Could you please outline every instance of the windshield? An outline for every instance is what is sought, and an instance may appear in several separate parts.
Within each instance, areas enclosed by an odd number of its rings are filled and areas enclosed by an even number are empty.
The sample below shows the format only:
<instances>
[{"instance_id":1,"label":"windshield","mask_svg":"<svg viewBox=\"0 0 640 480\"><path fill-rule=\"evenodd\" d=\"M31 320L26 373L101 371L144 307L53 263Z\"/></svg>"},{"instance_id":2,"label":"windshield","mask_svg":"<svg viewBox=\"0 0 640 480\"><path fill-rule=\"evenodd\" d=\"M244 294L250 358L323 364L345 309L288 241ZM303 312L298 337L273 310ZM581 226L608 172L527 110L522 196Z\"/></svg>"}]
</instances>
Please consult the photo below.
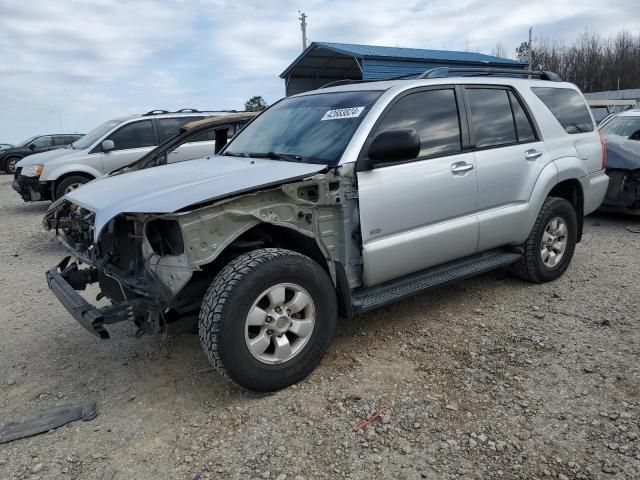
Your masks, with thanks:
<instances>
[{"instance_id":1,"label":"windshield","mask_svg":"<svg viewBox=\"0 0 640 480\"><path fill-rule=\"evenodd\" d=\"M99 139L107 133L116 126L123 122L121 120L111 120L102 124L91 131L70 145L76 149L85 149L91 146Z\"/></svg>"},{"instance_id":2,"label":"windshield","mask_svg":"<svg viewBox=\"0 0 640 480\"><path fill-rule=\"evenodd\" d=\"M337 163L355 131L372 106L382 93L381 91L356 91L308 95L284 99L260 115L232 140L223 154L243 156L261 156L286 160L333 165Z\"/></svg>"},{"instance_id":3,"label":"windshield","mask_svg":"<svg viewBox=\"0 0 640 480\"><path fill-rule=\"evenodd\" d=\"M607 138L621 138L635 140L640 140L640 116L636 117L615 117L608 121L600 130L603 135Z\"/></svg>"},{"instance_id":4,"label":"windshield","mask_svg":"<svg viewBox=\"0 0 640 480\"><path fill-rule=\"evenodd\" d=\"M18 143L17 146L18 147L23 147L28 145L29 144L39 136L32 136L22 142Z\"/></svg>"}]
</instances>

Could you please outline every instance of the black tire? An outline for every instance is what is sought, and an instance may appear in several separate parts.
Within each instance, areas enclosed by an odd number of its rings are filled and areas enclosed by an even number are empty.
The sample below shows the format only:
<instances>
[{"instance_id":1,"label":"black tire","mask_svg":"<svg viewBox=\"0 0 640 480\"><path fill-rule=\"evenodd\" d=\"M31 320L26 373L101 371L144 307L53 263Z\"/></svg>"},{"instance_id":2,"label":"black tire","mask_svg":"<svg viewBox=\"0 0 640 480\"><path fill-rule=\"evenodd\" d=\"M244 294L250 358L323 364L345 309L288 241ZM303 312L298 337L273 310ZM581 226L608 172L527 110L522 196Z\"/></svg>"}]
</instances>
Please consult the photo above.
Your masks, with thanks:
<instances>
[{"instance_id":1,"label":"black tire","mask_svg":"<svg viewBox=\"0 0 640 480\"><path fill-rule=\"evenodd\" d=\"M20 161L23 158L19 157L12 157L5 159L3 167L3 169L5 173L13 175L15 172L15 168L16 163Z\"/></svg>"},{"instance_id":2,"label":"black tire","mask_svg":"<svg viewBox=\"0 0 640 480\"><path fill-rule=\"evenodd\" d=\"M54 191L54 196L53 200L55 201L64 196L68 188L73 185L78 184L80 185L85 184L92 180L84 176L78 175L72 175L64 178L56 184Z\"/></svg>"},{"instance_id":3,"label":"black tire","mask_svg":"<svg viewBox=\"0 0 640 480\"><path fill-rule=\"evenodd\" d=\"M525 252L521 259L512 265L514 273L523 279L537 283L549 282L557 279L566 271L572 259L577 241L578 224L576 211L571 203L565 199L556 197L548 197L543 204L532 230L524 245ZM551 268L544 264L541 252L542 238L546 228L550 221L557 217L563 219L567 227L566 246L564 253L558 264Z\"/></svg>"},{"instance_id":4,"label":"black tire","mask_svg":"<svg viewBox=\"0 0 640 480\"><path fill-rule=\"evenodd\" d=\"M199 334L203 348L211 364L221 373L247 389L263 392L275 391L296 383L310 374L321 360L335 333L337 314L337 304L335 288L327 273L315 262L306 256L284 249L269 248L248 252L234 259L218 273L204 297L199 317ZM315 323L307 342L293 358L281 364L269 364L258 360L250 352L245 339L245 322L250 309L256 301L267 289L282 283L289 283L301 286L309 293L315 308Z\"/></svg>"}]
</instances>

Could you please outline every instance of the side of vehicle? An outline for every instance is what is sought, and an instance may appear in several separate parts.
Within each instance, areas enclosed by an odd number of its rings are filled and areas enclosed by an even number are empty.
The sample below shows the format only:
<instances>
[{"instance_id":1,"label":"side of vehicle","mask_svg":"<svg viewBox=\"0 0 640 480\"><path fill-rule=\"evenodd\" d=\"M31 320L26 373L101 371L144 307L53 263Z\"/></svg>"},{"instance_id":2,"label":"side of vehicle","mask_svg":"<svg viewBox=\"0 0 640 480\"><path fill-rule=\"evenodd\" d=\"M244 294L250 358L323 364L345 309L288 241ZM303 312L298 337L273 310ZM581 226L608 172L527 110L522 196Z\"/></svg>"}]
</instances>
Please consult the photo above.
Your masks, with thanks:
<instances>
[{"instance_id":1,"label":"side of vehicle","mask_svg":"<svg viewBox=\"0 0 640 480\"><path fill-rule=\"evenodd\" d=\"M280 151L270 145L286 146L281 133L296 126L274 122L286 107L273 106L253 121L221 152L232 159L219 158L220 175L212 189L225 185L214 198L198 197L194 180L172 198L144 195L121 206L92 207L90 196L142 178L144 171L98 182L53 205L45 219L47 228L62 230L62 240L90 266L108 251L110 265L83 271L67 260L47 274L51 288L85 328L106 339L106 324L130 318L144 332L159 332L179 316L197 312L202 345L211 363L244 387L262 391L278 389L299 381L315 368L331 340L338 314L347 317L395 302L431 288L502 266L512 266L517 275L534 282L554 281L567 269L582 232L582 217L600 206L609 182L604 172L604 147L581 93L569 83L521 79L473 77L373 83L326 88L281 101L293 111L299 97L303 113L286 117L313 130L311 139L330 139L324 150L343 141L336 164L320 165L289 163L290 174L279 179L246 178L252 170L261 175L284 168L278 158L301 162L306 156ZM74 291L97 279L104 293L115 302L111 310L96 309L74 297ZM149 170L156 184L179 171L168 166ZM100 273L106 267L111 281Z\"/></svg>"},{"instance_id":2,"label":"side of vehicle","mask_svg":"<svg viewBox=\"0 0 640 480\"><path fill-rule=\"evenodd\" d=\"M67 146L82 137L82 134L53 134L49 135L43 135L32 137L24 144L16 147L9 145L5 148L0 148L0 169L9 174L15 173L17 163L22 159L31 155L61 148Z\"/></svg>"},{"instance_id":3,"label":"side of vehicle","mask_svg":"<svg viewBox=\"0 0 640 480\"><path fill-rule=\"evenodd\" d=\"M46 156L33 157L19 164L16 176L15 188L25 201L54 200L92 180L131 163L139 159L161 143L175 135L181 126L186 123L202 119L213 114L186 109L172 114L165 111L152 111L145 114L110 121L98 127L74 144L65 155L52 157ZM215 143L213 139L203 138L183 145L168 155L169 162L180 161L212 154Z\"/></svg>"}]
</instances>

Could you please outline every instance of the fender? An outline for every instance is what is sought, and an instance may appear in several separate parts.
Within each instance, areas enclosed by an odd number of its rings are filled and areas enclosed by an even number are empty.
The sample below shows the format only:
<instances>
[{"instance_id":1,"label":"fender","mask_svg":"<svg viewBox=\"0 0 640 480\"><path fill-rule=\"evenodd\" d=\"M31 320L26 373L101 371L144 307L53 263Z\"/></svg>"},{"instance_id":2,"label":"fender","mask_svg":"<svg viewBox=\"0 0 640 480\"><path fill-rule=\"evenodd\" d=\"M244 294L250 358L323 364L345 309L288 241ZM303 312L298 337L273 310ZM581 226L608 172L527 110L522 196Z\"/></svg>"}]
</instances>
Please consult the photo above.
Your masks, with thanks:
<instances>
[{"instance_id":1,"label":"fender","mask_svg":"<svg viewBox=\"0 0 640 480\"><path fill-rule=\"evenodd\" d=\"M577 180L589 174L584 161L576 157L564 157L553 160L558 170L558 178L557 183L567 180Z\"/></svg>"},{"instance_id":2,"label":"fender","mask_svg":"<svg viewBox=\"0 0 640 480\"><path fill-rule=\"evenodd\" d=\"M42 172L45 174L40 177L40 181L51 182L56 182L64 175L75 173L87 175L91 176L93 179L101 177L103 173L90 165L79 163L73 163L56 166L54 166L54 170ZM46 169L46 163L45 165L45 171Z\"/></svg>"},{"instance_id":3,"label":"fender","mask_svg":"<svg viewBox=\"0 0 640 480\"><path fill-rule=\"evenodd\" d=\"M523 221L523 228L520 237L522 243L526 240L532 230L539 213L545 200L548 196L550 192L559 182L559 172L556 164L553 160L545 166L538 177L533 189L528 206L526 210L527 213Z\"/></svg>"}]
</instances>

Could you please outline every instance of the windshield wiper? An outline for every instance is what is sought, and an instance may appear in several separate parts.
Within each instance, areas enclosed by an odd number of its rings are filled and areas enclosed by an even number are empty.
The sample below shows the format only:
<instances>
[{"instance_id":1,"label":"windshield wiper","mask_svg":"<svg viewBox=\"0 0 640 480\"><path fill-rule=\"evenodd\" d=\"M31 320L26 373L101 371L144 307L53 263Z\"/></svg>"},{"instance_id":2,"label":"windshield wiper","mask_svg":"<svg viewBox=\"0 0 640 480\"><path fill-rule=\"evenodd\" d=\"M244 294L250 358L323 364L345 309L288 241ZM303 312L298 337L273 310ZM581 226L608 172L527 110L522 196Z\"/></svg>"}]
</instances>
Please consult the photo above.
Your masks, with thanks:
<instances>
[{"instance_id":1,"label":"windshield wiper","mask_svg":"<svg viewBox=\"0 0 640 480\"><path fill-rule=\"evenodd\" d=\"M242 152L235 152L227 151L219 155L221 156L225 156L244 157L248 157L250 156L246 153Z\"/></svg>"},{"instance_id":2,"label":"windshield wiper","mask_svg":"<svg viewBox=\"0 0 640 480\"><path fill-rule=\"evenodd\" d=\"M287 154L271 152L252 152L247 155L253 158L266 158L276 160L280 160L301 162L304 160L301 156L293 154Z\"/></svg>"}]
</instances>

